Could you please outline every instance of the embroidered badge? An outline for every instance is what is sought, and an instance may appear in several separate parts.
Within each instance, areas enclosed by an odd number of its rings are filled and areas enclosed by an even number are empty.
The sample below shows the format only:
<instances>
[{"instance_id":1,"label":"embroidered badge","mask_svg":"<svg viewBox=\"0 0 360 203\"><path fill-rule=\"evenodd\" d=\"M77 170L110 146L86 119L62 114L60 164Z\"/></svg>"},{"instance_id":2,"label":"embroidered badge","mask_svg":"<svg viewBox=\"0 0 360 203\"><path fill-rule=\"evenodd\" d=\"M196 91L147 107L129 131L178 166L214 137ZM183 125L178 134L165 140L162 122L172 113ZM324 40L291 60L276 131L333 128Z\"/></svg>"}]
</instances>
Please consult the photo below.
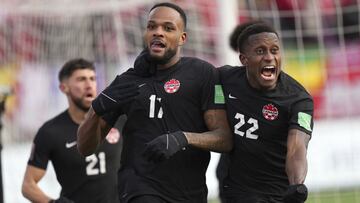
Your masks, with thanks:
<instances>
[{"instance_id":1,"label":"embroidered badge","mask_svg":"<svg viewBox=\"0 0 360 203\"><path fill-rule=\"evenodd\" d=\"M166 92L171 94L176 92L178 91L180 87L180 83L179 81L175 79L172 79L168 81L164 84L164 88Z\"/></svg>"},{"instance_id":2,"label":"embroidered badge","mask_svg":"<svg viewBox=\"0 0 360 203\"><path fill-rule=\"evenodd\" d=\"M302 112L298 112L298 124L302 127L311 132L312 131L311 124L312 116L306 113Z\"/></svg>"},{"instance_id":3,"label":"embroidered badge","mask_svg":"<svg viewBox=\"0 0 360 203\"><path fill-rule=\"evenodd\" d=\"M214 102L216 104L225 104L225 100L223 90L221 85L215 85L215 89Z\"/></svg>"},{"instance_id":4,"label":"embroidered badge","mask_svg":"<svg viewBox=\"0 0 360 203\"><path fill-rule=\"evenodd\" d=\"M120 131L119 133L118 129L114 128L111 128L111 129L108 134L107 133L106 139L110 144L114 144L118 142L120 138Z\"/></svg>"},{"instance_id":5,"label":"embroidered badge","mask_svg":"<svg viewBox=\"0 0 360 203\"><path fill-rule=\"evenodd\" d=\"M272 104L268 104L263 107L262 111L264 118L271 121L275 120L278 116L278 109Z\"/></svg>"}]
</instances>

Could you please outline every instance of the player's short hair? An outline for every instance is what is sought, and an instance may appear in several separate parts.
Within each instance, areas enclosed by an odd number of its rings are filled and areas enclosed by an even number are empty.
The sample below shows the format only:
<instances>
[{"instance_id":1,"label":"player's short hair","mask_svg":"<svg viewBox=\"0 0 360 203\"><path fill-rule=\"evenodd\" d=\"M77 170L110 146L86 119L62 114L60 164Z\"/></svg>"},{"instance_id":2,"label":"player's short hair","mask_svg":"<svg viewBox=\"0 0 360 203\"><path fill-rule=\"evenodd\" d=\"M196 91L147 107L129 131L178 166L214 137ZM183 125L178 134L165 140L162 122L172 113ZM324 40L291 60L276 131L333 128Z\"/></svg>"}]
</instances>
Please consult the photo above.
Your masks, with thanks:
<instances>
[{"instance_id":1,"label":"player's short hair","mask_svg":"<svg viewBox=\"0 0 360 203\"><path fill-rule=\"evenodd\" d=\"M249 26L258 23L263 23L263 21L258 20L254 20L252 21L248 21L244 23L237 25L233 30L230 35L229 42L229 44L232 50L236 52L240 51L239 50L238 45L238 40L239 36L244 30L245 29Z\"/></svg>"},{"instance_id":2,"label":"player's short hair","mask_svg":"<svg viewBox=\"0 0 360 203\"><path fill-rule=\"evenodd\" d=\"M58 75L58 78L61 83L64 79L70 78L69 77L73 74L74 71L81 69L89 69L95 71L95 68L93 63L89 61L82 58L76 58L68 61L63 65Z\"/></svg>"},{"instance_id":3,"label":"player's short hair","mask_svg":"<svg viewBox=\"0 0 360 203\"><path fill-rule=\"evenodd\" d=\"M264 32L267 32L276 34L277 37L278 35L278 34L273 27L264 22L259 22L257 23L256 23L246 26L239 35L237 40L238 50L241 52L243 52L245 43L248 39L250 36Z\"/></svg>"},{"instance_id":4,"label":"player's short hair","mask_svg":"<svg viewBox=\"0 0 360 203\"><path fill-rule=\"evenodd\" d=\"M184 29L186 29L187 23L187 19L186 14L182 8L175 4L167 2L162 2L164 3L159 3L154 5L150 10L150 12L154 9L158 7L168 7L173 9L177 11L180 15L183 21L184 25Z\"/></svg>"}]
</instances>

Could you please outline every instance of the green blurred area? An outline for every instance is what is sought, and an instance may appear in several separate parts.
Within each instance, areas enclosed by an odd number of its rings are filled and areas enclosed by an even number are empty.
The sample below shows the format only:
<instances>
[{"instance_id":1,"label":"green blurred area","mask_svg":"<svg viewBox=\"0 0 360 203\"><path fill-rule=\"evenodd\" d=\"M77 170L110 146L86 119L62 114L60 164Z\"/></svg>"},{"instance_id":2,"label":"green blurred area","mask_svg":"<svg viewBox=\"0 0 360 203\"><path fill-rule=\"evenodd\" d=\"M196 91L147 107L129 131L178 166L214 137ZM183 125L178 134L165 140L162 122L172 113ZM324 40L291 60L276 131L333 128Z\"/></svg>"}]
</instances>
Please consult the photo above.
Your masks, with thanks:
<instances>
[{"instance_id":1,"label":"green blurred area","mask_svg":"<svg viewBox=\"0 0 360 203\"><path fill-rule=\"evenodd\" d=\"M352 189L343 190L335 191L313 192L310 192L308 199L305 203L360 203L360 188L354 188ZM217 199L212 199L207 202L209 203L219 203L221 202Z\"/></svg>"}]
</instances>

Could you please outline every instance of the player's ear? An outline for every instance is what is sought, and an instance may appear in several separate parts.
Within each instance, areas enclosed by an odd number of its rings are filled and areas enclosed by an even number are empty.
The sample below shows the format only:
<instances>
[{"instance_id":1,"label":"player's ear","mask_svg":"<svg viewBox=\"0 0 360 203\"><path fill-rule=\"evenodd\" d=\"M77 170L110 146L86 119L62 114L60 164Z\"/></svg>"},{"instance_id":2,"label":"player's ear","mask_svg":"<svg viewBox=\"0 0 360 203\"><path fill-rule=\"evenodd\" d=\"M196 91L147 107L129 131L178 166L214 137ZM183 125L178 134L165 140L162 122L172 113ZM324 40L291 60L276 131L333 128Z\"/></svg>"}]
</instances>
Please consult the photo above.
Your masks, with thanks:
<instances>
[{"instance_id":1,"label":"player's ear","mask_svg":"<svg viewBox=\"0 0 360 203\"><path fill-rule=\"evenodd\" d=\"M248 62L247 58L244 54L240 53L239 56L240 61L242 65L247 66Z\"/></svg>"},{"instance_id":2,"label":"player's ear","mask_svg":"<svg viewBox=\"0 0 360 203\"><path fill-rule=\"evenodd\" d=\"M63 93L67 93L68 91L68 87L65 83L61 82L59 86L59 88Z\"/></svg>"},{"instance_id":3,"label":"player's ear","mask_svg":"<svg viewBox=\"0 0 360 203\"><path fill-rule=\"evenodd\" d=\"M180 37L179 42L179 46L181 46L185 44L187 37L187 33L185 32L183 32Z\"/></svg>"}]
</instances>

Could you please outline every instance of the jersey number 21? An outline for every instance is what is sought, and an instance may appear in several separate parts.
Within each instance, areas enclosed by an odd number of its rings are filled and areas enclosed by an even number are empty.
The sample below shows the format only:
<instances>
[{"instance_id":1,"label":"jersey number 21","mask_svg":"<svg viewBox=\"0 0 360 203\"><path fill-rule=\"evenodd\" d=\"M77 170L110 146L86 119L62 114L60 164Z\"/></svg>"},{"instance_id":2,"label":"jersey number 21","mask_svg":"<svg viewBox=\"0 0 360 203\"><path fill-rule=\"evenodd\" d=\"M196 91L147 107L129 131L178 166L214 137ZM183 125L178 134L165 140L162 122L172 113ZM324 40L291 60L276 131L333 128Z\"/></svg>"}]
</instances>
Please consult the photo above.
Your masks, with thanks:
<instances>
[{"instance_id":1,"label":"jersey number 21","mask_svg":"<svg viewBox=\"0 0 360 203\"><path fill-rule=\"evenodd\" d=\"M98 155L94 154L90 155L92 156L88 156L85 158L86 162L88 162L86 169L86 173L88 176L101 174L105 174L106 172L106 159L105 154L104 152L100 152ZM97 169L96 164L99 163L99 167Z\"/></svg>"}]
</instances>

